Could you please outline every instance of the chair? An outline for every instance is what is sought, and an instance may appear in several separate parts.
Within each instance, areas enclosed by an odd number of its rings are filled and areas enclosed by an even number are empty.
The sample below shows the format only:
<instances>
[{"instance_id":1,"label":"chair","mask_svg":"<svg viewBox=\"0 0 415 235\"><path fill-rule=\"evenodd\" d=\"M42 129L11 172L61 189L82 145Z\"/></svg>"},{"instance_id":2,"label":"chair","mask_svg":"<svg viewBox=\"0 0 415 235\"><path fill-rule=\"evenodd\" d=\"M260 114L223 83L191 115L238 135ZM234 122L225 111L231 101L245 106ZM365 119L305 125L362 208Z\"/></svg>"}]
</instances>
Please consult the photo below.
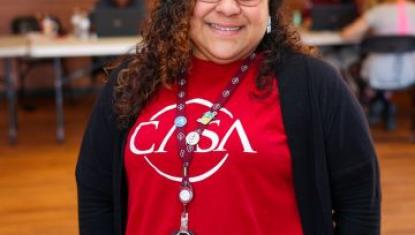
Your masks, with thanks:
<instances>
[{"instance_id":1,"label":"chair","mask_svg":"<svg viewBox=\"0 0 415 235\"><path fill-rule=\"evenodd\" d=\"M371 53L382 54L387 54L402 55L403 53L414 52L415 54L415 36L408 36L388 35L383 36L377 36L369 37L363 40L360 45L361 52L363 56L367 55ZM415 90L409 89L413 86L409 85L405 87L399 87L399 89L390 89L393 90L411 90L411 115L412 135L415 141ZM387 99L383 98L382 102L385 110L391 112L393 105ZM387 88L383 91L389 91ZM398 62L396 66L400 66ZM398 70L401 68L397 67L396 69Z\"/></svg>"},{"instance_id":2,"label":"chair","mask_svg":"<svg viewBox=\"0 0 415 235\"><path fill-rule=\"evenodd\" d=\"M39 23L37 19L33 16L22 16L20 17L16 17L16 18L12 20L11 26L11 30L13 34L24 34L34 32L40 32L41 30L40 24Z\"/></svg>"}]
</instances>

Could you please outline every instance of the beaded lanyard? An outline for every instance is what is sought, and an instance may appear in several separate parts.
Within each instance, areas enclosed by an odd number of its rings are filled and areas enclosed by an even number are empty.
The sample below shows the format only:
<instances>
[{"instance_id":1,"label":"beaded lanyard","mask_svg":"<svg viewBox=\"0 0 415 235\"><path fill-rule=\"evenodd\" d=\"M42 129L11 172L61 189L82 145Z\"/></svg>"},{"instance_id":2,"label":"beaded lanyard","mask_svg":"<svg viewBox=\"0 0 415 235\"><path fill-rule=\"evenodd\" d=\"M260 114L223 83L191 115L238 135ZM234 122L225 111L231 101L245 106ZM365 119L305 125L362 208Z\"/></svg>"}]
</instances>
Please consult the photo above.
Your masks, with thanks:
<instances>
[{"instance_id":1,"label":"beaded lanyard","mask_svg":"<svg viewBox=\"0 0 415 235\"><path fill-rule=\"evenodd\" d=\"M220 110L230 98L234 91L246 76L249 67L255 59L256 55L254 52L245 60L240 68L232 78L224 89L219 95L216 101L209 110L203 114L201 118L197 119L198 124L197 128L186 135L185 132L185 127L187 123L187 119L185 114L186 102L186 87L187 81L185 76L178 80L178 88L177 99L176 116L174 122L176 129L176 135L178 142L178 154L182 162L183 175L179 195L179 199L183 206L183 210L181 214L181 225L179 230L173 233L173 235L195 235L188 228L188 223L189 217L188 210L188 206L192 200L194 195L193 189L189 177L189 169L192 158L192 155L200 139L200 136L209 123L213 120Z\"/></svg>"}]
</instances>

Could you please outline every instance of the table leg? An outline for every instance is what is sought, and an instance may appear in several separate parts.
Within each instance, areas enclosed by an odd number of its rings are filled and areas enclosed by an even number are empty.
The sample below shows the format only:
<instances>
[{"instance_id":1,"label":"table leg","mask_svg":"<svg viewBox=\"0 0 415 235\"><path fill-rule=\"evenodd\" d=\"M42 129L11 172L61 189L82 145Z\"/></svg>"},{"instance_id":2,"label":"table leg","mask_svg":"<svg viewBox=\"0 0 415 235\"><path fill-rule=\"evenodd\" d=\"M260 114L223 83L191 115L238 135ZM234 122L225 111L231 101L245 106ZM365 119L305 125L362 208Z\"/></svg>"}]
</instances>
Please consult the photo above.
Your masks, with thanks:
<instances>
[{"instance_id":1,"label":"table leg","mask_svg":"<svg viewBox=\"0 0 415 235\"><path fill-rule=\"evenodd\" d=\"M56 137L58 142L63 142L65 137L64 128L64 120L63 99L63 80L62 67L62 63L60 58L55 58L54 61L54 67L55 79L54 83L55 87L55 92L56 114Z\"/></svg>"},{"instance_id":2,"label":"table leg","mask_svg":"<svg viewBox=\"0 0 415 235\"><path fill-rule=\"evenodd\" d=\"M8 136L10 144L14 144L16 143L17 135L17 119L16 98L14 82L14 81L12 77L12 59L10 58L4 58L4 69L5 75L6 89L8 104L8 110L9 108L8 116L9 114L8 121L9 125L8 132Z\"/></svg>"}]
</instances>

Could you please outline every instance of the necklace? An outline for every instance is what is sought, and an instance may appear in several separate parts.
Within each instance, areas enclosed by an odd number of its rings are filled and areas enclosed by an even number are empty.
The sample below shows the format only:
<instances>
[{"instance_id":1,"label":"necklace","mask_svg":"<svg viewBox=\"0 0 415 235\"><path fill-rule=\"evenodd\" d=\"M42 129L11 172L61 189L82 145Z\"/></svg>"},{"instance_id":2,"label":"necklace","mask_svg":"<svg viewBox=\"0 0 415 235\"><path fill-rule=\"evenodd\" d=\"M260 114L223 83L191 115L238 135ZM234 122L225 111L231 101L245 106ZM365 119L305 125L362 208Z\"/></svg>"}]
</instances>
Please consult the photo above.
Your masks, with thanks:
<instances>
[{"instance_id":1,"label":"necklace","mask_svg":"<svg viewBox=\"0 0 415 235\"><path fill-rule=\"evenodd\" d=\"M194 192L189 177L189 169L193 157L193 153L200 139L200 136L209 123L214 119L220 110L230 98L234 91L246 76L249 67L257 55L254 53L247 57L240 68L228 83L209 110L202 115L198 120L197 118L198 125L196 129L186 134L185 131L185 127L188 121L187 120L185 112L186 106L186 95L187 81L185 76L177 81L178 85L176 112L174 123L176 130L176 136L178 143L178 155L182 161L182 179L179 192L179 199L182 204L183 208L181 215L181 220L180 229L172 234L175 235L193 235L195 234L188 229L189 215L188 208L194 196Z\"/></svg>"}]
</instances>

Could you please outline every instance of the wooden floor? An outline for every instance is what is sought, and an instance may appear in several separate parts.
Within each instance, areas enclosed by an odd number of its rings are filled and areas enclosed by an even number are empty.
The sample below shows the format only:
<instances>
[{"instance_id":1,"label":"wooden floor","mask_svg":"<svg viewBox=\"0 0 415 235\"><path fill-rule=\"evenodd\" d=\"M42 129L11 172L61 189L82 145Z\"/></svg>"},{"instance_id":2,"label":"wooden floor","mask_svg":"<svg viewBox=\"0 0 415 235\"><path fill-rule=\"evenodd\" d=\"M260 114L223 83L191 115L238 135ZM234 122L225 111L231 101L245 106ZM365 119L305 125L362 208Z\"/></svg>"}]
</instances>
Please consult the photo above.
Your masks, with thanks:
<instances>
[{"instance_id":1,"label":"wooden floor","mask_svg":"<svg viewBox=\"0 0 415 235\"><path fill-rule=\"evenodd\" d=\"M37 101L39 108L34 112L27 112L19 111L20 126L19 135L19 143L15 146L8 146L6 135L5 105L3 100L0 104L0 235L77 235L76 192L74 178L74 166L76 161L81 135L94 98L83 98L81 103L66 105L65 109L66 121L66 143L57 145L54 138L54 126L55 120L53 102L41 100ZM383 208L382 235L415 235L415 144L409 143L409 124L407 119L403 118L397 131L393 133L385 133L380 127L373 130L380 162L382 177L383 201Z\"/></svg>"}]
</instances>

